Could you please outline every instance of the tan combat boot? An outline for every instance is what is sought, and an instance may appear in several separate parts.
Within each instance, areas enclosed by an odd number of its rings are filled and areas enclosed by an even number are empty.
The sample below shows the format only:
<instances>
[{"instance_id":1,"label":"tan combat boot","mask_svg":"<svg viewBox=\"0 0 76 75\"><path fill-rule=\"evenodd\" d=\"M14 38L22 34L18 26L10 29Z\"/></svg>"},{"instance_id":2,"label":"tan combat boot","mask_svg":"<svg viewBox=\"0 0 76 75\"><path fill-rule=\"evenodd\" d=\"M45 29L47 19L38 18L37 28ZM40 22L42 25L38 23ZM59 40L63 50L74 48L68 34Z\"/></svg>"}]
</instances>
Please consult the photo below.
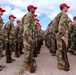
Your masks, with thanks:
<instances>
[{"instance_id":1,"label":"tan combat boot","mask_svg":"<svg viewBox=\"0 0 76 75\"><path fill-rule=\"evenodd\" d=\"M0 71L4 70L2 69L4 68L0 67Z\"/></svg>"},{"instance_id":2,"label":"tan combat boot","mask_svg":"<svg viewBox=\"0 0 76 75\"><path fill-rule=\"evenodd\" d=\"M1 65L0 64L0 68L5 68L5 66Z\"/></svg>"},{"instance_id":3,"label":"tan combat boot","mask_svg":"<svg viewBox=\"0 0 76 75\"><path fill-rule=\"evenodd\" d=\"M65 68L66 67L62 64L58 63L57 68L61 70L64 70Z\"/></svg>"},{"instance_id":4,"label":"tan combat boot","mask_svg":"<svg viewBox=\"0 0 76 75\"><path fill-rule=\"evenodd\" d=\"M26 71L30 71L30 65L26 63L24 66L24 67Z\"/></svg>"}]
</instances>

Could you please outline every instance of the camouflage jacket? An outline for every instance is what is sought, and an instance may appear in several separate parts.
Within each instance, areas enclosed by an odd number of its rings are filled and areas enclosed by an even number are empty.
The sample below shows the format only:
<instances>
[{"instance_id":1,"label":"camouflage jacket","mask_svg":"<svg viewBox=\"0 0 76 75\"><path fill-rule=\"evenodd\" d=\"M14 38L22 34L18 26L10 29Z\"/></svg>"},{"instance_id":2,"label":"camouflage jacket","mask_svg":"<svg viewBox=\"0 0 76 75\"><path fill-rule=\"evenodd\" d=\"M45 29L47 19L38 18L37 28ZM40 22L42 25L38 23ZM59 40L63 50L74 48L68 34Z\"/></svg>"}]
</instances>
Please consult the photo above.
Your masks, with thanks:
<instances>
[{"instance_id":1,"label":"camouflage jacket","mask_svg":"<svg viewBox=\"0 0 76 75\"><path fill-rule=\"evenodd\" d=\"M15 27L15 35L16 37L15 38L19 39L23 39L22 34L22 30L21 26L17 25Z\"/></svg>"},{"instance_id":2,"label":"camouflage jacket","mask_svg":"<svg viewBox=\"0 0 76 75\"><path fill-rule=\"evenodd\" d=\"M23 38L24 36L27 40L30 36L32 39L33 35L33 31L34 32L33 28L34 22L34 18L30 12L29 12L25 15L24 15L21 21L21 22L23 26L24 31L23 32Z\"/></svg>"},{"instance_id":3,"label":"camouflage jacket","mask_svg":"<svg viewBox=\"0 0 76 75\"><path fill-rule=\"evenodd\" d=\"M61 12L62 14L62 16L60 18L59 23L57 36L60 38L63 36L66 37L68 30L68 17L66 13Z\"/></svg>"},{"instance_id":4,"label":"camouflage jacket","mask_svg":"<svg viewBox=\"0 0 76 75\"><path fill-rule=\"evenodd\" d=\"M15 38L15 30L13 22L10 21L6 23L4 27L4 38L8 38L13 39Z\"/></svg>"},{"instance_id":5,"label":"camouflage jacket","mask_svg":"<svg viewBox=\"0 0 76 75\"><path fill-rule=\"evenodd\" d=\"M3 27L2 29L3 25L3 21L1 17L0 18L0 39L3 39Z\"/></svg>"}]
</instances>

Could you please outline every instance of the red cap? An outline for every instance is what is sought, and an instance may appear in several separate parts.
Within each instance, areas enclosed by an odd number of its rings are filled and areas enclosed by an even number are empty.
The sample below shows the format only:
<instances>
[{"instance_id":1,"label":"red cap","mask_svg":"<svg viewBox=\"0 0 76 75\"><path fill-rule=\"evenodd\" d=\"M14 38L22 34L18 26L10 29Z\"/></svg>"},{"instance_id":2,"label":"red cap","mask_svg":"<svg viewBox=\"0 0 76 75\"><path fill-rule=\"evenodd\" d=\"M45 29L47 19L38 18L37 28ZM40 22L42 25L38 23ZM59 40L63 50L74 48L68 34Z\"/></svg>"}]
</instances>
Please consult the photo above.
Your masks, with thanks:
<instances>
[{"instance_id":1,"label":"red cap","mask_svg":"<svg viewBox=\"0 0 76 75\"><path fill-rule=\"evenodd\" d=\"M1 8L0 9L1 12L4 12L7 11Z\"/></svg>"},{"instance_id":2,"label":"red cap","mask_svg":"<svg viewBox=\"0 0 76 75\"><path fill-rule=\"evenodd\" d=\"M39 21L36 17L35 20Z\"/></svg>"},{"instance_id":3,"label":"red cap","mask_svg":"<svg viewBox=\"0 0 76 75\"><path fill-rule=\"evenodd\" d=\"M11 15L10 14L9 19L12 17L13 18L17 18L13 15Z\"/></svg>"},{"instance_id":4,"label":"red cap","mask_svg":"<svg viewBox=\"0 0 76 75\"><path fill-rule=\"evenodd\" d=\"M74 21L76 18L76 16L74 16L73 19Z\"/></svg>"},{"instance_id":5,"label":"red cap","mask_svg":"<svg viewBox=\"0 0 76 75\"><path fill-rule=\"evenodd\" d=\"M70 20L68 20L68 23L73 22Z\"/></svg>"},{"instance_id":6,"label":"red cap","mask_svg":"<svg viewBox=\"0 0 76 75\"><path fill-rule=\"evenodd\" d=\"M31 9L32 8L36 9L38 8L32 5L28 5L30 6L27 6L27 10Z\"/></svg>"},{"instance_id":7,"label":"red cap","mask_svg":"<svg viewBox=\"0 0 76 75\"><path fill-rule=\"evenodd\" d=\"M37 23L38 28L39 27L43 27L39 24L41 23Z\"/></svg>"},{"instance_id":8,"label":"red cap","mask_svg":"<svg viewBox=\"0 0 76 75\"><path fill-rule=\"evenodd\" d=\"M61 5L60 3L60 8L65 7L69 8L71 7L66 4L66 3L62 3Z\"/></svg>"},{"instance_id":9,"label":"red cap","mask_svg":"<svg viewBox=\"0 0 76 75\"><path fill-rule=\"evenodd\" d=\"M35 14L31 14L35 17L37 17L37 15Z\"/></svg>"},{"instance_id":10,"label":"red cap","mask_svg":"<svg viewBox=\"0 0 76 75\"><path fill-rule=\"evenodd\" d=\"M20 20L17 20L16 23L20 23Z\"/></svg>"}]
</instances>

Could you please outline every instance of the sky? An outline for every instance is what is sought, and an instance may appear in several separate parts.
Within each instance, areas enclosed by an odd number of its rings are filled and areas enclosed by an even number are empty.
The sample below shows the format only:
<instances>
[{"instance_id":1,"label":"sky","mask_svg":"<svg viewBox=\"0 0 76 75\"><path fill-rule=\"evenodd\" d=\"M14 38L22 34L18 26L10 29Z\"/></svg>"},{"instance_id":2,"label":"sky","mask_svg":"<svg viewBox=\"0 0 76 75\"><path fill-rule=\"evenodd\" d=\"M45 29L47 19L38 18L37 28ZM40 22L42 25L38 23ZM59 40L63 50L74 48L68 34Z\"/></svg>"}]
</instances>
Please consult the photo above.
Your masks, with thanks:
<instances>
[{"instance_id":1,"label":"sky","mask_svg":"<svg viewBox=\"0 0 76 75\"><path fill-rule=\"evenodd\" d=\"M74 0L1 0L0 3L0 7L1 7L6 10L6 11L2 17L4 22L5 23L10 20L8 18L10 14L12 14L16 16L18 18L16 18L14 23L16 26L16 20L18 20L19 19L20 21L24 14L25 15L28 11L27 10L27 6L31 4L32 5L37 6L37 9L35 13L35 14L39 15L37 17L40 21L41 26L42 24L42 29L45 30L50 22L52 21L50 20L54 20L53 19L60 11L59 6L61 3L65 3L70 6L70 7L67 13L70 19L73 20L73 17L76 16L76 1Z\"/></svg>"}]
</instances>

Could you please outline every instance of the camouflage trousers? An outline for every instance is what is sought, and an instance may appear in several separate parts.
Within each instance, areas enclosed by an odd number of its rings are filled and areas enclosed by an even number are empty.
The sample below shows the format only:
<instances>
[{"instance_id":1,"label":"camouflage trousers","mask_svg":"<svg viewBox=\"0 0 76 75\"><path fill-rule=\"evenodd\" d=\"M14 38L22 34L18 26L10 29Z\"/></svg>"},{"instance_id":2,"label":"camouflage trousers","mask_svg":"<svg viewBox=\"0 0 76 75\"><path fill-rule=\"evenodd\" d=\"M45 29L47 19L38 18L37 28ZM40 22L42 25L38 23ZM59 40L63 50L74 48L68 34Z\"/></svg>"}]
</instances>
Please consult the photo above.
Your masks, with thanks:
<instances>
[{"instance_id":1,"label":"camouflage trousers","mask_svg":"<svg viewBox=\"0 0 76 75\"><path fill-rule=\"evenodd\" d=\"M25 38L23 39L24 49L25 53L24 54L24 64L29 64L30 62L29 57L30 59L30 55L31 53L34 58L34 56L33 55L35 46L35 42L34 44L30 44L28 40Z\"/></svg>"},{"instance_id":2,"label":"camouflage trousers","mask_svg":"<svg viewBox=\"0 0 76 75\"><path fill-rule=\"evenodd\" d=\"M18 38L18 41L15 41L15 48L16 46L15 51L15 55L17 55L22 54L23 46L23 41L20 41Z\"/></svg>"},{"instance_id":3,"label":"camouflage trousers","mask_svg":"<svg viewBox=\"0 0 76 75\"><path fill-rule=\"evenodd\" d=\"M52 40L51 48L52 52L56 52L57 47L56 42L55 35L52 34L51 42Z\"/></svg>"},{"instance_id":4,"label":"camouflage trousers","mask_svg":"<svg viewBox=\"0 0 76 75\"><path fill-rule=\"evenodd\" d=\"M27 39L25 38L23 38L24 51L24 64L28 63L26 64L30 63L29 62L30 51L29 47L30 49L30 44L29 44Z\"/></svg>"},{"instance_id":5,"label":"camouflage trousers","mask_svg":"<svg viewBox=\"0 0 76 75\"><path fill-rule=\"evenodd\" d=\"M57 39L57 51L56 52L58 63L63 64L64 64L63 53L62 44L62 40L61 39Z\"/></svg>"},{"instance_id":6,"label":"camouflage trousers","mask_svg":"<svg viewBox=\"0 0 76 75\"><path fill-rule=\"evenodd\" d=\"M2 56L2 48L3 44L1 43L3 43L1 39L0 42L0 60Z\"/></svg>"},{"instance_id":7,"label":"camouflage trousers","mask_svg":"<svg viewBox=\"0 0 76 75\"><path fill-rule=\"evenodd\" d=\"M71 34L71 42L70 49L73 53L76 49L76 34Z\"/></svg>"},{"instance_id":8,"label":"camouflage trousers","mask_svg":"<svg viewBox=\"0 0 76 75\"><path fill-rule=\"evenodd\" d=\"M9 44L8 44L8 42L5 42L5 47L6 47L6 55L12 54L12 51L14 51L15 48L15 42L14 42L14 39L9 39ZM7 49L7 46L9 45L9 47L8 47L9 49ZM7 45L8 44L8 45Z\"/></svg>"},{"instance_id":9,"label":"camouflage trousers","mask_svg":"<svg viewBox=\"0 0 76 75\"><path fill-rule=\"evenodd\" d=\"M18 46L19 52L21 55L23 48L23 40L24 39L18 38Z\"/></svg>"},{"instance_id":10,"label":"camouflage trousers","mask_svg":"<svg viewBox=\"0 0 76 75\"><path fill-rule=\"evenodd\" d=\"M15 43L14 39L10 39L9 41L10 45L10 49L13 53L15 50Z\"/></svg>"}]
</instances>

